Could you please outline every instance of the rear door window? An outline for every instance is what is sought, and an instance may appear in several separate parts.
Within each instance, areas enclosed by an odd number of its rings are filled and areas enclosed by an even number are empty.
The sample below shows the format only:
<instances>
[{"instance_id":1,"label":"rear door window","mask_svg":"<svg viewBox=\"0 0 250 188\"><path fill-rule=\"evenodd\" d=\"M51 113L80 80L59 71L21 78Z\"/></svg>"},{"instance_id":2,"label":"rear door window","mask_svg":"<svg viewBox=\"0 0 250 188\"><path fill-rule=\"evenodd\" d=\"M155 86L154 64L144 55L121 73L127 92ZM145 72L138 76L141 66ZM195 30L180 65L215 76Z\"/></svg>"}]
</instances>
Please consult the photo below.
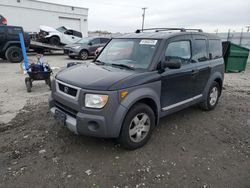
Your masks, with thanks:
<instances>
[{"instance_id":1,"label":"rear door window","mask_svg":"<svg viewBox=\"0 0 250 188\"><path fill-rule=\"evenodd\" d=\"M100 38L95 38L97 39L94 39L91 41L92 45L96 45L100 44Z\"/></svg>"},{"instance_id":2,"label":"rear door window","mask_svg":"<svg viewBox=\"0 0 250 188\"><path fill-rule=\"evenodd\" d=\"M194 42L195 47L194 56L193 54L193 59L199 62L205 61L208 60L207 47L207 43L205 39L196 39Z\"/></svg>"},{"instance_id":3,"label":"rear door window","mask_svg":"<svg viewBox=\"0 0 250 188\"><path fill-rule=\"evenodd\" d=\"M108 42L109 42L110 39L106 38L102 38L100 39L102 44L103 42L104 44Z\"/></svg>"},{"instance_id":4,"label":"rear door window","mask_svg":"<svg viewBox=\"0 0 250 188\"><path fill-rule=\"evenodd\" d=\"M165 60L169 61L174 60L179 60L183 63L182 64L188 63L191 57L191 46L190 41L177 41L169 43L165 52Z\"/></svg>"},{"instance_id":5,"label":"rear door window","mask_svg":"<svg viewBox=\"0 0 250 188\"><path fill-rule=\"evenodd\" d=\"M67 32L66 30L64 34L69 35L73 35L73 30L67 30Z\"/></svg>"},{"instance_id":6,"label":"rear door window","mask_svg":"<svg viewBox=\"0 0 250 188\"><path fill-rule=\"evenodd\" d=\"M211 59L214 59L222 57L222 44L220 40L214 40L210 39L209 42L209 55Z\"/></svg>"}]
</instances>

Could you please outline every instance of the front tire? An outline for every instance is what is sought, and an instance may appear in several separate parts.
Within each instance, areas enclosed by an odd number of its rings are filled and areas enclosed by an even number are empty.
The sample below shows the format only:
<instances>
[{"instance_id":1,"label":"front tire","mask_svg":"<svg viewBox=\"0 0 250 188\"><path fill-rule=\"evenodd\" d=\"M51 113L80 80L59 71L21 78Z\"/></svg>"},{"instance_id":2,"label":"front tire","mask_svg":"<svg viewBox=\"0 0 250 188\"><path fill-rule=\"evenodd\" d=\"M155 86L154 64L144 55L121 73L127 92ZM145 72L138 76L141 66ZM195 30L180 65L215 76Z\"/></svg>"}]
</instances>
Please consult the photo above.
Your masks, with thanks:
<instances>
[{"instance_id":1,"label":"front tire","mask_svg":"<svg viewBox=\"0 0 250 188\"><path fill-rule=\"evenodd\" d=\"M89 51L83 50L79 53L79 59L83 60L87 60L89 55L88 52Z\"/></svg>"},{"instance_id":2,"label":"front tire","mask_svg":"<svg viewBox=\"0 0 250 188\"><path fill-rule=\"evenodd\" d=\"M133 150L139 148L143 146L147 143L151 136L153 129L155 126L155 116L153 111L148 105L141 103L139 103L132 107L127 114L124 120L122 128L119 139L120 144L125 148L131 150Z\"/></svg>"},{"instance_id":3,"label":"front tire","mask_svg":"<svg viewBox=\"0 0 250 188\"><path fill-rule=\"evenodd\" d=\"M9 47L6 51L5 56L9 62L14 63L18 63L22 61L23 60L22 51L20 47L16 46L13 46Z\"/></svg>"},{"instance_id":4,"label":"front tire","mask_svg":"<svg viewBox=\"0 0 250 188\"><path fill-rule=\"evenodd\" d=\"M208 111L212 110L217 106L221 92L221 88L218 83L214 81L210 87L205 100L200 104L200 108L203 110Z\"/></svg>"},{"instance_id":5,"label":"front tire","mask_svg":"<svg viewBox=\"0 0 250 188\"><path fill-rule=\"evenodd\" d=\"M30 93L31 92L32 82L30 78L28 77L26 77L25 80L26 88L28 93Z\"/></svg>"},{"instance_id":6,"label":"front tire","mask_svg":"<svg viewBox=\"0 0 250 188\"><path fill-rule=\"evenodd\" d=\"M54 36L49 39L49 44L53 45L58 46L60 45L60 41L59 37Z\"/></svg>"}]
</instances>

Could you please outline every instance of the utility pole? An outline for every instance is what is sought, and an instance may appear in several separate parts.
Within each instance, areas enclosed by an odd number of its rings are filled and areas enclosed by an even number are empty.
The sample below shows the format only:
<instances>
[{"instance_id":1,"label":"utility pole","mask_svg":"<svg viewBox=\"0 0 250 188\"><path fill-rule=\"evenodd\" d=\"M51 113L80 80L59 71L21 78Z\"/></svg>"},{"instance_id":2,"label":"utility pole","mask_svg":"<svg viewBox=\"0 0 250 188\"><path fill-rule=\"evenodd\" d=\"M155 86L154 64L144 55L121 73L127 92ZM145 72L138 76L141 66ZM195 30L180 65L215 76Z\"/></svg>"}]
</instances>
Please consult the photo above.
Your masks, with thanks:
<instances>
[{"instance_id":1,"label":"utility pole","mask_svg":"<svg viewBox=\"0 0 250 188\"><path fill-rule=\"evenodd\" d=\"M243 32L243 28L242 28L240 37L240 41L239 45L241 46L242 42Z\"/></svg>"},{"instance_id":2,"label":"utility pole","mask_svg":"<svg viewBox=\"0 0 250 188\"><path fill-rule=\"evenodd\" d=\"M147 8L145 7L143 7L142 10L143 10L142 19L142 32L144 28L145 12Z\"/></svg>"},{"instance_id":3,"label":"utility pole","mask_svg":"<svg viewBox=\"0 0 250 188\"><path fill-rule=\"evenodd\" d=\"M250 26L246 26L247 30L248 33L250 30Z\"/></svg>"},{"instance_id":4,"label":"utility pole","mask_svg":"<svg viewBox=\"0 0 250 188\"><path fill-rule=\"evenodd\" d=\"M228 31L227 41L229 41L230 35L230 28Z\"/></svg>"}]
</instances>

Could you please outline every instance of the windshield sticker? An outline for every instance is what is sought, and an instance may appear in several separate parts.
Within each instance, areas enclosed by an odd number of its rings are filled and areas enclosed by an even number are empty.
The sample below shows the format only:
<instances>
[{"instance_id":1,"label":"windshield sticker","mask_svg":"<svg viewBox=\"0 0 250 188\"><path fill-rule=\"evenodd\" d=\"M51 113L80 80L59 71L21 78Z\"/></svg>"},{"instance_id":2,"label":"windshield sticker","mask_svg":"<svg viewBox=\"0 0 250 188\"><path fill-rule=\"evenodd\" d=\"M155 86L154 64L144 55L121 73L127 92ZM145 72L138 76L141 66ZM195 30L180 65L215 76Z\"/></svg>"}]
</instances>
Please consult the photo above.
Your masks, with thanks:
<instances>
[{"instance_id":1,"label":"windshield sticker","mask_svg":"<svg viewBox=\"0 0 250 188\"><path fill-rule=\"evenodd\" d=\"M156 45L157 41L158 40L142 40L141 39L140 44L145 45Z\"/></svg>"}]
</instances>

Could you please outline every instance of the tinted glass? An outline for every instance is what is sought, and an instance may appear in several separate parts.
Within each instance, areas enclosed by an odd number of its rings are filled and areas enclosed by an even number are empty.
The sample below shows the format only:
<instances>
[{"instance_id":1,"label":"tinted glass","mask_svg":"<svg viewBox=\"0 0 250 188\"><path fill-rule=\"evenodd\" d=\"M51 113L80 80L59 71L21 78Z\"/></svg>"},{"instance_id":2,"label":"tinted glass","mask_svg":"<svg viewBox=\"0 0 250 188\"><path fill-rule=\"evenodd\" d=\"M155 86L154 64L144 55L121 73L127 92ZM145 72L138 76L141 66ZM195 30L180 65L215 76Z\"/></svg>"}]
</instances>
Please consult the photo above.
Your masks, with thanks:
<instances>
[{"instance_id":1,"label":"tinted glass","mask_svg":"<svg viewBox=\"0 0 250 188\"><path fill-rule=\"evenodd\" d=\"M209 40L209 52L210 58L212 58L213 59L222 57L222 44L220 40Z\"/></svg>"},{"instance_id":2,"label":"tinted glass","mask_svg":"<svg viewBox=\"0 0 250 188\"><path fill-rule=\"evenodd\" d=\"M165 60L169 61L174 60L179 60L183 63L184 63L188 62L191 57L191 48L190 41L177 41L169 44L165 52Z\"/></svg>"},{"instance_id":3,"label":"tinted glass","mask_svg":"<svg viewBox=\"0 0 250 188\"><path fill-rule=\"evenodd\" d=\"M92 45L95 45L100 44L100 40L101 39L98 38L94 39L91 41Z\"/></svg>"},{"instance_id":4,"label":"tinted glass","mask_svg":"<svg viewBox=\"0 0 250 188\"><path fill-rule=\"evenodd\" d=\"M194 41L195 47L193 59L194 59L200 62L205 61L208 59L207 50L206 40L204 39L198 39Z\"/></svg>"},{"instance_id":5,"label":"tinted glass","mask_svg":"<svg viewBox=\"0 0 250 188\"><path fill-rule=\"evenodd\" d=\"M64 34L69 35L73 35L73 31L71 30L67 30L67 32L66 30Z\"/></svg>"},{"instance_id":6,"label":"tinted glass","mask_svg":"<svg viewBox=\"0 0 250 188\"><path fill-rule=\"evenodd\" d=\"M82 38L82 33L81 33L77 31L73 31L73 35L77 37Z\"/></svg>"},{"instance_id":7,"label":"tinted glass","mask_svg":"<svg viewBox=\"0 0 250 188\"><path fill-rule=\"evenodd\" d=\"M101 43L105 43L109 42L110 39L106 38L101 38Z\"/></svg>"}]
</instances>

